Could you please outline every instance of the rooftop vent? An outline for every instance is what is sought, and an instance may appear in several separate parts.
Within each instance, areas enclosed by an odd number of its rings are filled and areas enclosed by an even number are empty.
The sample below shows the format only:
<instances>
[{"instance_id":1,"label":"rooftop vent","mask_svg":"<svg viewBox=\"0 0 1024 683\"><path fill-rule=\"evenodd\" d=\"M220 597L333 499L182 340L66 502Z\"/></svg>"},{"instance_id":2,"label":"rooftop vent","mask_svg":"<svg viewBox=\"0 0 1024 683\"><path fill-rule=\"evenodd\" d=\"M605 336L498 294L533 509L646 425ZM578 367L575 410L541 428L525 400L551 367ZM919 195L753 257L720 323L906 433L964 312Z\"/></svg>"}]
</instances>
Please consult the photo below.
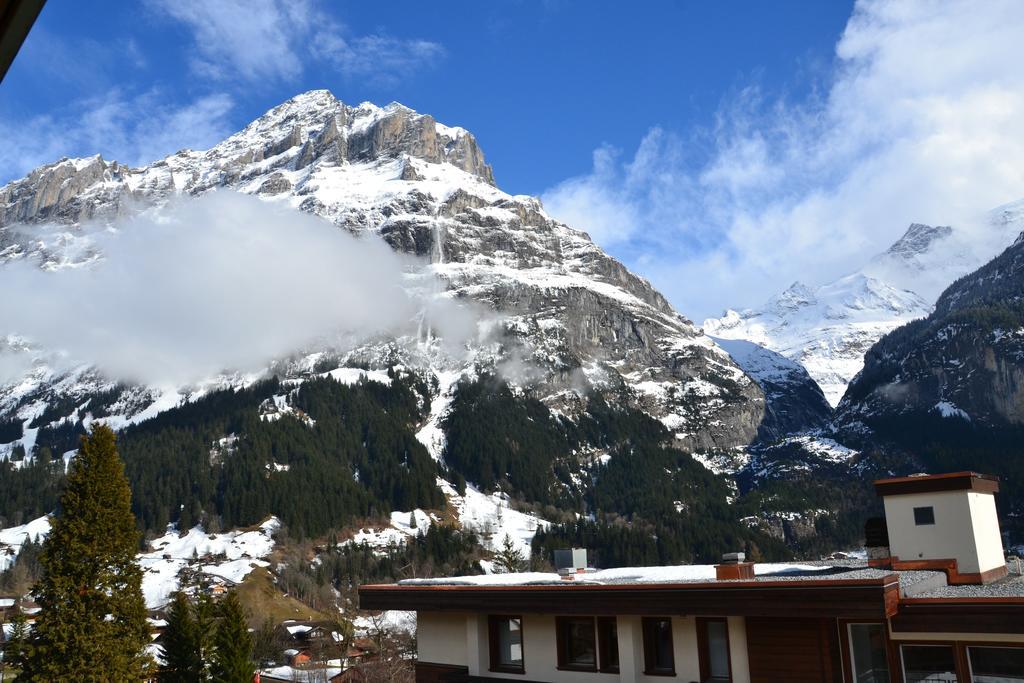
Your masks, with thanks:
<instances>
[{"instance_id":1,"label":"rooftop vent","mask_svg":"<svg viewBox=\"0 0 1024 683\"><path fill-rule=\"evenodd\" d=\"M715 565L717 580L750 580L754 579L754 563L745 561L745 553L741 552L725 553L720 564Z\"/></svg>"},{"instance_id":2,"label":"rooftop vent","mask_svg":"<svg viewBox=\"0 0 1024 683\"><path fill-rule=\"evenodd\" d=\"M572 576L578 573L584 573L587 569L587 549L573 548L571 549L556 549L554 552L554 563L557 571L562 577Z\"/></svg>"},{"instance_id":3,"label":"rooftop vent","mask_svg":"<svg viewBox=\"0 0 1024 683\"><path fill-rule=\"evenodd\" d=\"M875 487L884 504L886 538L881 537L878 528L870 529L870 521L865 530L870 562L876 566L886 566L895 569L940 569L945 571L950 584L988 583L1006 575L1007 571L994 498L999 489L998 477L970 472L957 472L948 474L911 476L875 481ZM888 552L886 557L871 557L870 549L883 540L887 541Z\"/></svg>"}]
</instances>

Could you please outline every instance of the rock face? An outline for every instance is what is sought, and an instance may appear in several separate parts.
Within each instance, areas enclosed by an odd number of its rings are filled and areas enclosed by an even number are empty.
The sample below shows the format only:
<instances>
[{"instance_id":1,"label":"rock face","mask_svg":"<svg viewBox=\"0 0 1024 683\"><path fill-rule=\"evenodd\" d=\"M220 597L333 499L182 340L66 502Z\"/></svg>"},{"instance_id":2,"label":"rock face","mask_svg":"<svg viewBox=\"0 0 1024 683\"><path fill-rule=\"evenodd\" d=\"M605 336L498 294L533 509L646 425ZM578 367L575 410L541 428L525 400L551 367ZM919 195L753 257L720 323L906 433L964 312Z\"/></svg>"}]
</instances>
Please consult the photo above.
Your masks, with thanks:
<instances>
[{"instance_id":1,"label":"rock face","mask_svg":"<svg viewBox=\"0 0 1024 683\"><path fill-rule=\"evenodd\" d=\"M801 365L775 352L745 340L716 339L717 343L726 350L738 365L760 386L766 397L766 414L759 431L760 440L768 442L779 439L787 435L822 427L827 423L832 414L832 409L818 385Z\"/></svg>"},{"instance_id":2,"label":"rock face","mask_svg":"<svg viewBox=\"0 0 1024 683\"><path fill-rule=\"evenodd\" d=\"M851 380L863 366L864 353L882 336L902 325L927 315L940 292L957 278L970 272L1000 252L1024 226L1024 200L991 211L984 221L984 229L970 232L945 226L910 225L901 238L854 273L814 289L798 282L760 308L741 311L728 310L721 318L705 320L703 329L715 337L750 340L803 365L833 406L838 404Z\"/></svg>"},{"instance_id":3,"label":"rock face","mask_svg":"<svg viewBox=\"0 0 1024 683\"><path fill-rule=\"evenodd\" d=\"M1020 303L1024 300L1024 242L1019 240L991 262L952 284L939 298L931 315L897 330L880 340L866 355L864 369L852 383L839 408L839 424L851 427L902 414L926 414L993 427L1024 424L1024 317Z\"/></svg>"},{"instance_id":4,"label":"rock face","mask_svg":"<svg viewBox=\"0 0 1024 683\"><path fill-rule=\"evenodd\" d=\"M591 390L640 408L664 422L682 446L693 449L732 448L754 441L768 414L764 391L721 348L677 312L650 284L604 253L585 234L549 218L536 198L509 195L496 188L493 175L473 135L397 104L346 106L327 91L313 91L288 100L208 151L186 150L138 169L97 158L60 160L0 189L0 260L33 259L50 269L94 257L79 227L83 221L113 222L126 215L161 205L175 195L196 195L220 188L271 198L320 217L354 233L380 236L395 249L428 260L427 273L441 281L449 296L478 303L499 323L500 341L473 348L470 359L457 366L433 351L430 319L421 338L390 340L348 351L347 358L368 366L400 362L419 366L436 378L435 425L458 375L496 367L519 387L569 415ZM37 368L18 390L0 388L0 417L29 421L61 399L61 392L80 395L111 386L85 369L74 379ZM139 387L131 402L137 415L158 410L161 392ZM787 429L776 415L774 430Z\"/></svg>"}]
</instances>

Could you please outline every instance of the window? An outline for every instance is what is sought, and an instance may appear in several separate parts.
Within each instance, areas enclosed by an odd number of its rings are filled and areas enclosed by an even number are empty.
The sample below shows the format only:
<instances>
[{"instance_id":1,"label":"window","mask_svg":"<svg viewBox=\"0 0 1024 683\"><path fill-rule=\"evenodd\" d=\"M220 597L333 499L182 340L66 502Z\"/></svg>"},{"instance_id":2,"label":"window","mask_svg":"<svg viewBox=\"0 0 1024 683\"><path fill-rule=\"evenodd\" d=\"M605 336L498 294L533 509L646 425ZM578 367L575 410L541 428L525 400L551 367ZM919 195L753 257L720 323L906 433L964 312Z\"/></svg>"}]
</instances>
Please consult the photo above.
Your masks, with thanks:
<instances>
[{"instance_id":1,"label":"window","mask_svg":"<svg viewBox=\"0 0 1024 683\"><path fill-rule=\"evenodd\" d=\"M854 683L890 683L890 678L886 644L886 632L884 624L874 623L848 624L851 663Z\"/></svg>"},{"instance_id":2,"label":"window","mask_svg":"<svg viewBox=\"0 0 1024 683\"><path fill-rule=\"evenodd\" d=\"M931 505L926 507L917 507L913 508L915 523L918 526L935 524L934 509Z\"/></svg>"},{"instance_id":3,"label":"window","mask_svg":"<svg viewBox=\"0 0 1024 683\"><path fill-rule=\"evenodd\" d=\"M615 617L599 617L597 621L599 650L600 654L600 671L612 673L619 672L619 655L617 635L617 622Z\"/></svg>"},{"instance_id":4,"label":"window","mask_svg":"<svg viewBox=\"0 0 1024 683\"><path fill-rule=\"evenodd\" d=\"M901 652L905 683L957 683L958 679L955 670L955 660L952 646L946 645L902 645Z\"/></svg>"},{"instance_id":5,"label":"window","mask_svg":"<svg viewBox=\"0 0 1024 683\"><path fill-rule=\"evenodd\" d=\"M489 620L490 662L492 671L515 673L524 673L524 668L522 628L522 618L518 616L491 616Z\"/></svg>"},{"instance_id":6,"label":"window","mask_svg":"<svg viewBox=\"0 0 1024 683\"><path fill-rule=\"evenodd\" d=\"M643 635L645 662L645 674L652 675L675 675L672 631L671 618L643 618Z\"/></svg>"},{"instance_id":7,"label":"window","mask_svg":"<svg viewBox=\"0 0 1024 683\"><path fill-rule=\"evenodd\" d=\"M558 668L587 671L597 671L597 643L594 619L590 617L559 617L556 621L558 648Z\"/></svg>"},{"instance_id":8,"label":"window","mask_svg":"<svg viewBox=\"0 0 1024 683\"><path fill-rule=\"evenodd\" d=\"M708 618L698 618L697 622L701 677L702 681L731 682L731 671L728 629L728 621L723 618L712 619Z\"/></svg>"},{"instance_id":9,"label":"window","mask_svg":"<svg viewBox=\"0 0 1024 683\"><path fill-rule=\"evenodd\" d=\"M581 671L597 671L615 673L619 671L619 658L617 634L617 623L615 617L558 617L556 621L558 668Z\"/></svg>"},{"instance_id":10,"label":"window","mask_svg":"<svg viewBox=\"0 0 1024 683\"><path fill-rule=\"evenodd\" d=\"M967 649L972 683L1015 683L1024 682L1024 647L969 646Z\"/></svg>"}]
</instances>

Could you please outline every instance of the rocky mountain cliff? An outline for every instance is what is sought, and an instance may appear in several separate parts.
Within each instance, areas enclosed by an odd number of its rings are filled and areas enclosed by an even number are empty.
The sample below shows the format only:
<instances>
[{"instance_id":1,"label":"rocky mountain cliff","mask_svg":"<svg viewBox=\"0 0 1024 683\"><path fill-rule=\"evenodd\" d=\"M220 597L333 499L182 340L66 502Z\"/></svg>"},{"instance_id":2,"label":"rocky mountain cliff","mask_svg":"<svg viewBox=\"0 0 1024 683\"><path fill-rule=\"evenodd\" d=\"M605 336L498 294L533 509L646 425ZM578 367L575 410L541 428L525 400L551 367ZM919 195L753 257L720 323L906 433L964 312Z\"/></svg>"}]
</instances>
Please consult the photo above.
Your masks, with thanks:
<instances>
[{"instance_id":1,"label":"rocky mountain cliff","mask_svg":"<svg viewBox=\"0 0 1024 683\"><path fill-rule=\"evenodd\" d=\"M142 211L159 211L171 198L201 195L216 189L241 192L311 213L357 235L376 236L426 264L419 277L442 282L438 296L478 303L499 331L473 345L466 357L444 353L426 314L417 335L366 342L355 348L331 349L341 367L384 368L398 364L419 369L432 391L419 439L440 459L445 445L443 420L459 378L494 371L560 414L572 415L582 410L592 390L617 404L637 408L661 421L682 448L707 450L747 445L760 433L782 434L799 421L803 427L820 419L817 406L796 420L792 407L780 411L767 408L764 387L700 330L673 309L658 291L606 254L583 233L549 218L536 198L502 193L474 137L464 129L446 126L399 104L346 106L327 91L310 91L281 104L208 151L185 150L138 169L97 157L59 160L0 188L0 263L28 260L49 271L89 263L99 256L83 225L112 225ZM22 447L31 456L38 430L90 420L86 399L99 393L110 394L104 418L116 424L137 423L212 387L231 386L238 378L214 376L204 387L127 387L85 365L69 370L48 365L45 350L7 329L5 353L36 354L32 372L0 389L0 421L15 425L1 450L9 454ZM307 377L325 354L307 351L276 363L273 372L286 377ZM779 397L779 385L766 391Z\"/></svg>"},{"instance_id":2,"label":"rocky mountain cliff","mask_svg":"<svg viewBox=\"0 0 1024 683\"><path fill-rule=\"evenodd\" d=\"M980 266L1011 242L1024 225L1024 200L990 211L983 229L970 232L945 226L910 225L902 237L856 272L814 289L798 282L760 308L741 311L728 310L722 317L704 321L705 332L716 337L750 340L773 350L803 365L834 407L838 404L851 380L861 369L865 352L883 335L910 321L927 315L940 292L957 278Z\"/></svg>"},{"instance_id":3,"label":"rocky mountain cliff","mask_svg":"<svg viewBox=\"0 0 1024 683\"><path fill-rule=\"evenodd\" d=\"M883 337L866 355L864 368L852 383L839 407L838 421L850 428L858 421L869 421L883 416L916 413L996 427L1008 425L1024 425L1024 253L1024 235L998 257L976 271L955 281L939 298L932 313Z\"/></svg>"},{"instance_id":4,"label":"rocky mountain cliff","mask_svg":"<svg viewBox=\"0 0 1024 683\"><path fill-rule=\"evenodd\" d=\"M864 369L856 376L836 411L833 433L846 444L872 452L875 461L896 472L973 470L994 473L1003 479L1003 492L998 499L1004 526L1016 538L1023 532L1019 519L1024 507L1024 345L1024 235L995 259L950 285L937 300L933 313L888 333L866 353Z\"/></svg>"}]
</instances>

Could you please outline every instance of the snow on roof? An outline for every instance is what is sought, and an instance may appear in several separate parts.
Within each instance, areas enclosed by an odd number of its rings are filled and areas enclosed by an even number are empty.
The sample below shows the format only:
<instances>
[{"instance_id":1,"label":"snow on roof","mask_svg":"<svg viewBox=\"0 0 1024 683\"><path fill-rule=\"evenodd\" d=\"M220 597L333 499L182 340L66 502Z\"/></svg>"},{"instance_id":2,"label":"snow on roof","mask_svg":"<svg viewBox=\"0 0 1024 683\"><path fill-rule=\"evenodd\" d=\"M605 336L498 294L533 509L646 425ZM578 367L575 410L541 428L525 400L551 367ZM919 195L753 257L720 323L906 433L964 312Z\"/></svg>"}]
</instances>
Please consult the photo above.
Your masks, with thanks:
<instances>
[{"instance_id":1,"label":"snow on roof","mask_svg":"<svg viewBox=\"0 0 1024 683\"><path fill-rule=\"evenodd\" d=\"M0 598L0 608L4 608L13 607L15 603L15 598Z\"/></svg>"},{"instance_id":2,"label":"snow on roof","mask_svg":"<svg viewBox=\"0 0 1024 683\"><path fill-rule=\"evenodd\" d=\"M309 632L313 627L309 625L298 624L296 625L285 626L290 635L303 634Z\"/></svg>"},{"instance_id":3,"label":"snow on roof","mask_svg":"<svg viewBox=\"0 0 1024 683\"><path fill-rule=\"evenodd\" d=\"M655 567L631 567L599 570L575 575L573 583L595 585L641 583L647 584L716 581L715 565L675 565ZM425 579L409 579L398 582L404 586L425 586L436 585L459 586L523 586L556 584L561 585L569 583L555 573L525 572L517 573ZM782 577L821 572L830 572L835 568L827 565L816 565L773 563L759 563L754 566L755 575L759 577Z\"/></svg>"}]
</instances>

